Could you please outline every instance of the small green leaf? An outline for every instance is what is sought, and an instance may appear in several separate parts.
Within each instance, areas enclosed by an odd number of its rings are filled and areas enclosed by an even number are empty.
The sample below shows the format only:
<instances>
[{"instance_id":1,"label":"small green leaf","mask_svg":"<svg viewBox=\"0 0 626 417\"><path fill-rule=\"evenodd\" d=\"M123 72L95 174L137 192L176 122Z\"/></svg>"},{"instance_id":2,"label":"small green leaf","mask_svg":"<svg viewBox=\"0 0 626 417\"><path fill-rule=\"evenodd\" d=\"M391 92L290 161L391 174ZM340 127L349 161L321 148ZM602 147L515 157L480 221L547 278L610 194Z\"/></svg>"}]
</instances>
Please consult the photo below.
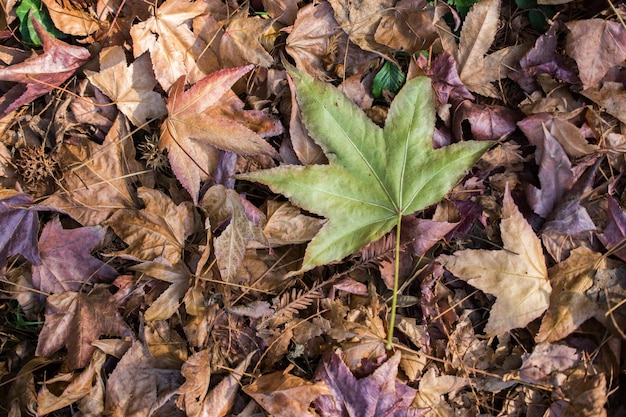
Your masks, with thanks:
<instances>
[{"instance_id":1,"label":"small green leaf","mask_svg":"<svg viewBox=\"0 0 626 417\"><path fill-rule=\"evenodd\" d=\"M395 94L400 90L406 79L405 74L394 64L388 61L386 61L373 79L372 88L372 94L374 98L381 98L384 90L387 90Z\"/></svg>"},{"instance_id":2,"label":"small green leaf","mask_svg":"<svg viewBox=\"0 0 626 417\"><path fill-rule=\"evenodd\" d=\"M34 19L38 21L50 34L56 38L61 38L65 35L57 29L54 25L45 6L41 4L41 0L22 0L20 4L16 9L16 14L20 22L20 33L24 43L37 46L41 46L41 42L35 30L30 16L32 15Z\"/></svg>"},{"instance_id":3,"label":"small green leaf","mask_svg":"<svg viewBox=\"0 0 626 417\"><path fill-rule=\"evenodd\" d=\"M238 178L259 182L290 198L293 203L307 210L327 218L327 222L309 244L300 270L292 273L297 274L344 258L387 233L397 224L400 216L408 215L436 203L458 182L489 147L491 142L468 141L433 150L432 139L434 130L435 114L430 79L418 76L408 82L392 102L384 130L373 123L360 108L333 86L315 80L291 67L290 72L296 86L296 94L304 122L310 134L328 157L329 165L317 165L301 166L285 165L238 176Z\"/></svg>"}]
</instances>

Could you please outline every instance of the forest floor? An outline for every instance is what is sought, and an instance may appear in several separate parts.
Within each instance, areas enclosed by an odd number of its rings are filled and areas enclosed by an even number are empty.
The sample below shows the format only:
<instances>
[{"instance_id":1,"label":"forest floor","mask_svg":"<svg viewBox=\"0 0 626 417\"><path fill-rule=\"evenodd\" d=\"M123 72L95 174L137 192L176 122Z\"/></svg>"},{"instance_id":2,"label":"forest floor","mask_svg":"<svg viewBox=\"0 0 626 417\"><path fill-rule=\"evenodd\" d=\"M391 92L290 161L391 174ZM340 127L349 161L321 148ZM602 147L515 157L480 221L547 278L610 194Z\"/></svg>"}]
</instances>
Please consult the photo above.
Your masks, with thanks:
<instances>
[{"instance_id":1,"label":"forest floor","mask_svg":"<svg viewBox=\"0 0 626 417\"><path fill-rule=\"evenodd\" d=\"M617 0L350 0L165 0L4 0L0 20L0 416L323 416L481 416L576 417L626 416L626 176L626 4Z\"/></svg>"}]
</instances>

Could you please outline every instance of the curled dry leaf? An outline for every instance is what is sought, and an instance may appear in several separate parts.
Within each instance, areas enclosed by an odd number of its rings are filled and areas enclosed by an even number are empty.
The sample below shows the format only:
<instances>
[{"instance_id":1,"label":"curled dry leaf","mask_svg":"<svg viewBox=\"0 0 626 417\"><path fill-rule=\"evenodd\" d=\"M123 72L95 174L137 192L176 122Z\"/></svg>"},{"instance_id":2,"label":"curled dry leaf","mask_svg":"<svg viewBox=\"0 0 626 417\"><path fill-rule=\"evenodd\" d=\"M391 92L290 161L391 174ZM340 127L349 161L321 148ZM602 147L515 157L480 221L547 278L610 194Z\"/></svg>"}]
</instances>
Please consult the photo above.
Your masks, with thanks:
<instances>
[{"instance_id":1,"label":"curled dry leaf","mask_svg":"<svg viewBox=\"0 0 626 417\"><path fill-rule=\"evenodd\" d=\"M458 251L453 255L443 257L445 268L474 287L497 297L490 314L485 330L488 335L501 335L513 329L523 327L545 312L548 307L552 289L548 277L548 273L541 243L528 223L517 208L507 187L504 199L501 227L503 250L496 251L482 250L466 250Z\"/></svg>"},{"instance_id":2,"label":"curled dry leaf","mask_svg":"<svg viewBox=\"0 0 626 417\"><path fill-rule=\"evenodd\" d=\"M41 0L46 7L55 27L60 29L64 33L76 36L86 36L94 33L104 25L105 20L96 18L90 8L86 8L64 7L64 2L58 2L54 0Z\"/></svg>"}]
</instances>

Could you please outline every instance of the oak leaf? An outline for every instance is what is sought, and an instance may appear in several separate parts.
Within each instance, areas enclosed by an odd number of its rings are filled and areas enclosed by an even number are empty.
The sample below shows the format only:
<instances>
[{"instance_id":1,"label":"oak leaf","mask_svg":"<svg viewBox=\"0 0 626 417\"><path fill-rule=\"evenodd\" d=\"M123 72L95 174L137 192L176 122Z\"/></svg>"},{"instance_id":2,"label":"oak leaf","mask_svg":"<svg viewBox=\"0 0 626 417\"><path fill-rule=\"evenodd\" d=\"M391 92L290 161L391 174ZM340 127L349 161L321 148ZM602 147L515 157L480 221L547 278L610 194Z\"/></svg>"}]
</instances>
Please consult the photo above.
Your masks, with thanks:
<instances>
[{"instance_id":1,"label":"oak leaf","mask_svg":"<svg viewBox=\"0 0 626 417\"><path fill-rule=\"evenodd\" d=\"M367 244L380 238L396 225L400 216L409 215L439 201L459 180L491 144L491 142L464 142L437 149L432 149L432 138L435 118L431 87L427 78L419 77L409 81L392 102L384 129L377 126L354 104L334 87L314 80L303 73L292 69L298 99L305 123L311 135L322 148L331 165L287 166L242 175L238 178L262 182L273 190L289 197L296 205L329 219L308 246L302 266L295 274L344 258Z\"/></svg>"},{"instance_id":2,"label":"oak leaf","mask_svg":"<svg viewBox=\"0 0 626 417\"><path fill-rule=\"evenodd\" d=\"M453 255L443 257L446 269L476 288L497 297L490 314L485 330L488 335L501 335L512 329L523 327L543 313L548 308L551 291L545 259L540 241L535 234L516 206L507 187L504 199L501 227L503 250L466 250L458 251Z\"/></svg>"},{"instance_id":3,"label":"oak leaf","mask_svg":"<svg viewBox=\"0 0 626 417\"><path fill-rule=\"evenodd\" d=\"M137 260L146 260L151 261L161 256L174 266L181 258L185 244L185 240L195 229L196 214L190 202L184 202L177 205L167 196L158 190L141 187L138 191L138 196L145 202L145 208L140 210L128 209L120 209L105 223L123 240L130 246L117 254Z\"/></svg>"},{"instance_id":4,"label":"oak leaf","mask_svg":"<svg viewBox=\"0 0 626 417\"><path fill-rule=\"evenodd\" d=\"M36 31L43 44L43 53L29 58L24 61L0 69L0 80L18 83L0 97L0 119L21 106L29 103L59 86L74 74L76 70L90 58L90 53L86 48L70 45L52 37L41 25L36 19L31 19Z\"/></svg>"},{"instance_id":5,"label":"oak leaf","mask_svg":"<svg viewBox=\"0 0 626 417\"><path fill-rule=\"evenodd\" d=\"M111 294L106 288L97 287L88 293L66 292L49 296L46 301L45 320L44 325L40 333L35 354L39 356L48 356L65 346L68 350L67 360L69 368L73 370L86 366L96 348L91 343L99 339L101 335L131 337L131 331L118 312L116 306L111 299Z\"/></svg>"},{"instance_id":6,"label":"oak leaf","mask_svg":"<svg viewBox=\"0 0 626 417\"><path fill-rule=\"evenodd\" d=\"M160 94L153 90L157 83L151 67L149 54L143 54L130 64L126 65L126 56L124 50L120 45L104 49L100 53L100 72L84 71L89 80L114 102L120 111L130 120L133 125L140 127L151 120L156 119L166 114L166 108Z\"/></svg>"},{"instance_id":7,"label":"oak leaf","mask_svg":"<svg viewBox=\"0 0 626 417\"><path fill-rule=\"evenodd\" d=\"M42 263L32 267L32 278L35 288L48 293L59 293L67 291L79 291L83 285L88 282L104 281L109 282L114 280L118 275L115 269L98 259L93 257L90 253L96 246L100 245L107 229L99 226L82 227L73 229L64 229L56 216L44 227L39 240L39 246Z\"/></svg>"},{"instance_id":8,"label":"oak leaf","mask_svg":"<svg viewBox=\"0 0 626 417\"><path fill-rule=\"evenodd\" d=\"M185 78L179 78L171 88L167 105L168 117L162 125L159 148L167 150L171 167L177 178L190 194L194 202L198 202L201 181L209 179L216 166L220 149L244 155L261 154L277 157L276 151L260 135L276 135L282 132L282 127L279 122L259 111L243 110L243 104L232 92L230 88L236 81L252 69L250 65L216 72L202 79L188 90L184 92ZM254 131L250 127L255 127L261 134Z\"/></svg>"}]
</instances>

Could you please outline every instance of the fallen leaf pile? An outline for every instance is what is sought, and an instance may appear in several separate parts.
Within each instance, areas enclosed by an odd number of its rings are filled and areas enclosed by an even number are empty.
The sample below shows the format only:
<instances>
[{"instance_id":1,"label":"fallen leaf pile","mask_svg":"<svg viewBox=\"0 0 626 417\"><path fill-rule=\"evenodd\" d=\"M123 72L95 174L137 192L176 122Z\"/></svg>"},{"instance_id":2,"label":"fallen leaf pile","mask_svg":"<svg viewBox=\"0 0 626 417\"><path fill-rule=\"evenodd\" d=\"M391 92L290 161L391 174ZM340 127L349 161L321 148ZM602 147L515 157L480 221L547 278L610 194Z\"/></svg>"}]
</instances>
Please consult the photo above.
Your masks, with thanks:
<instances>
[{"instance_id":1,"label":"fallen leaf pile","mask_svg":"<svg viewBox=\"0 0 626 417\"><path fill-rule=\"evenodd\" d=\"M170 0L153 2L89 0L4 1L0 18L0 416L360 417L365 416L572 416L626 416L625 386L626 294L626 5L621 1L387 0Z\"/></svg>"}]
</instances>

